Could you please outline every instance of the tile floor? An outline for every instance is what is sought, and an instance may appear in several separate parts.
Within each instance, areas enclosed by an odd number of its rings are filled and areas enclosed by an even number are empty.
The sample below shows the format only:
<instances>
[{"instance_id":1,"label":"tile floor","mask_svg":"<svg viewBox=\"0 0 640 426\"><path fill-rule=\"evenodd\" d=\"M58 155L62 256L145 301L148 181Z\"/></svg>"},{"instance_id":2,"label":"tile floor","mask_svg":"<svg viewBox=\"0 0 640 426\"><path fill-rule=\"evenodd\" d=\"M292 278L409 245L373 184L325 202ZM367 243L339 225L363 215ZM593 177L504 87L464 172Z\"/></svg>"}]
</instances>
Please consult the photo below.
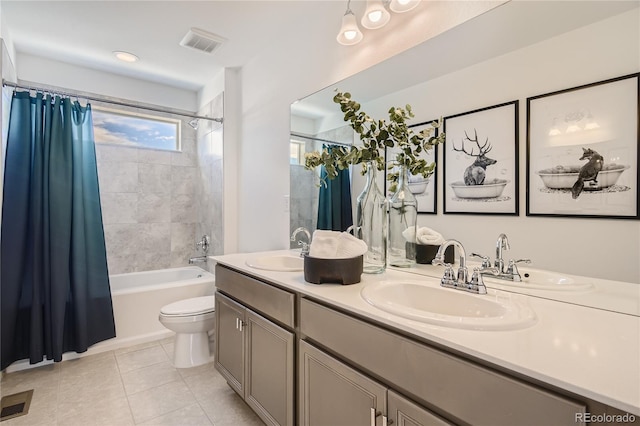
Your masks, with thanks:
<instances>
[{"instance_id":1,"label":"tile floor","mask_svg":"<svg viewBox=\"0 0 640 426\"><path fill-rule=\"evenodd\" d=\"M231 388L210 363L203 366L186 369L175 369L171 362L173 351L173 338L149 343L4 375L0 384L0 392L2 396L31 389L35 389L28 415L1 422L3 426L26 425L77 425L81 426L170 425L258 426L264 424Z\"/></svg>"}]
</instances>

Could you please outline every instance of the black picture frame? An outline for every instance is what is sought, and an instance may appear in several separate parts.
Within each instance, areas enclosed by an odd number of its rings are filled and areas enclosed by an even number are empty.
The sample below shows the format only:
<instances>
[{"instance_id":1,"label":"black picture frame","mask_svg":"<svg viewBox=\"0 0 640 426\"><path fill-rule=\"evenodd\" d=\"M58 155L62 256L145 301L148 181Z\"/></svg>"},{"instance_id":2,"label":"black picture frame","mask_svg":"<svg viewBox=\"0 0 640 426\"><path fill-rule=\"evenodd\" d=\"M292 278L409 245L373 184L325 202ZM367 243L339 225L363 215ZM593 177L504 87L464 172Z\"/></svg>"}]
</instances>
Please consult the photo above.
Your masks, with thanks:
<instances>
[{"instance_id":1,"label":"black picture frame","mask_svg":"<svg viewBox=\"0 0 640 426\"><path fill-rule=\"evenodd\" d=\"M437 214L437 172L438 144L433 149L425 153L423 152L420 157L425 158L428 163L432 162L436 163L436 170L425 182L421 176L409 177L409 187L417 201L418 207L417 214ZM437 119L433 120L429 120L409 125L408 127L417 133L428 127L433 128L432 136L437 137L440 131L439 127L434 127L433 122L438 123ZM385 192L389 197L391 194L388 189L389 185L386 179L387 174L393 170L388 166L395 158L395 153L398 149L390 148L386 148L385 153L386 164L385 169Z\"/></svg>"},{"instance_id":2,"label":"black picture frame","mask_svg":"<svg viewBox=\"0 0 640 426\"><path fill-rule=\"evenodd\" d=\"M640 186L638 182L638 166L640 162L640 72L527 98L527 138L526 185L527 189L526 216L539 216L623 219L640 219L639 212Z\"/></svg>"},{"instance_id":3,"label":"black picture frame","mask_svg":"<svg viewBox=\"0 0 640 426\"><path fill-rule=\"evenodd\" d=\"M444 123L445 141L443 159L443 214L519 215L519 101L515 100L446 117ZM491 157L483 155L491 151Z\"/></svg>"}]
</instances>

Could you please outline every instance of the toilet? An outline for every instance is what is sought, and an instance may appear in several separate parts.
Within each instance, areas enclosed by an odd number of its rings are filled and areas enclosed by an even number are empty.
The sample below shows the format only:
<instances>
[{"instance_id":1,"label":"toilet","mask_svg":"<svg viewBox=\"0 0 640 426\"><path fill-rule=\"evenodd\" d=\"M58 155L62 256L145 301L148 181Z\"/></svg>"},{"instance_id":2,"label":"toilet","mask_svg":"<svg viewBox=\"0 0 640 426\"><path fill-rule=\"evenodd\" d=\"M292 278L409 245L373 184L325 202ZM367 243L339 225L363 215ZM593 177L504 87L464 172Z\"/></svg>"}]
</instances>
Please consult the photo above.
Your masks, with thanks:
<instances>
[{"instance_id":1,"label":"toilet","mask_svg":"<svg viewBox=\"0 0 640 426\"><path fill-rule=\"evenodd\" d=\"M176 368L188 368L204 364L210 361L209 337L208 333L215 328L215 296L211 295L181 300L171 303L161 308L159 316L159 320L166 328L175 332L174 355L173 363Z\"/></svg>"}]
</instances>

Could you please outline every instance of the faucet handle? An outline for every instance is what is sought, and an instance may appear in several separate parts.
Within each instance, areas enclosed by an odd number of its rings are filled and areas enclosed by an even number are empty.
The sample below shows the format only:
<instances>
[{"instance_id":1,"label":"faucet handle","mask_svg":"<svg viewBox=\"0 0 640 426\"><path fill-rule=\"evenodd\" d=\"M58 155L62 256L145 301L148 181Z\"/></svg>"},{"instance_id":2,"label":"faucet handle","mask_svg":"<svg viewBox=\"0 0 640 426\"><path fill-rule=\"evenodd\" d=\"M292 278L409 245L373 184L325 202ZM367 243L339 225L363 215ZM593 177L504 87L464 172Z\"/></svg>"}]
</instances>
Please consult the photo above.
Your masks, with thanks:
<instances>
[{"instance_id":1,"label":"faucet handle","mask_svg":"<svg viewBox=\"0 0 640 426\"><path fill-rule=\"evenodd\" d=\"M508 274L512 276L513 281L517 282L521 282L521 276L517 267L518 262L519 263L524 263L528 264L531 263L531 259L521 259L515 260L511 259L508 264L507 273Z\"/></svg>"},{"instance_id":2,"label":"faucet handle","mask_svg":"<svg viewBox=\"0 0 640 426\"><path fill-rule=\"evenodd\" d=\"M480 268L474 268L472 276L469 285L469 289L475 293L480 294L486 294L487 290L482 277L482 272Z\"/></svg>"},{"instance_id":3,"label":"faucet handle","mask_svg":"<svg viewBox=\"0 0 640 426\"><path fill-rule=\"evenodd\" d=\"M451 285L455 284L456 280L454 270L451 264L442 262L442 263L445 267L445 270L443 276L441 280L441 283L445 285Z\"/></svg>"},{"instance_id":4,"label":"faucet handle","mask_svg":"<svg viewBox=\"0 0 640 426\"><path fill-rule=\"evenodd\" d=\"M471 257L475 258L479 258L482 259L482 268L490 268L491 266L491 262L489 258L489 257L481 255L482 254L472 253L471 252Z\"/></svg>"}]
</instances>

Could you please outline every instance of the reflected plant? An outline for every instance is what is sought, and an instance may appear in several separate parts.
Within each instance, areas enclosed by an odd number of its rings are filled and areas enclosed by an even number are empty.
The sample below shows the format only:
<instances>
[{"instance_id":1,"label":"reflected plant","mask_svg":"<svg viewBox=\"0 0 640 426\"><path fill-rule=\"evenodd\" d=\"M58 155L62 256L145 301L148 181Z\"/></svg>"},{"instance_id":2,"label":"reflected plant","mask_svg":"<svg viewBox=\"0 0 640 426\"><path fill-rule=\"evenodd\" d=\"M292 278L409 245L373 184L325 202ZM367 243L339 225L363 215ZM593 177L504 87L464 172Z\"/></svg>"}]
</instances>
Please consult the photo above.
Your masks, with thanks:
<instances>
[{"instance_id":1,"label":"reflected plant","mask_svg":"<svg viewBox=\"0 0 640 426\"><path fill-rule=\"evenodd\" d=\"M440 122L432 122L432 128L428 128L416 133L407 125L407 121L415 117L409 104L405 108L393 107L389 109L389 121L382 119L377 120L372 118L362 110L360 103L352 99L350 92L338 92L332 100L339 105L344 115L344 121L349 122L350 126L359 136L362 145L347 147L336 146L330 150L325 148L320 152L316 151L305 154L305 168L312 169L324 164L329 179L335 178L340 170L346 169L351 165L362 164L362 175L366 174L366 162L374 162L378 170L385 170L384 155L385 149L397 147L399 151L391 162L393 166L404 166L412 175L421 175L426 178L430 177L435 169L435 163L428 163L424 158L420 158L421 154L430 150L436 145L444 141L444 133L433 137L434 129L440 126ZM387 178L390 182L390 190L395 191L398 179L398 172L389 172Z\"/></svg>"}]
</instances>

